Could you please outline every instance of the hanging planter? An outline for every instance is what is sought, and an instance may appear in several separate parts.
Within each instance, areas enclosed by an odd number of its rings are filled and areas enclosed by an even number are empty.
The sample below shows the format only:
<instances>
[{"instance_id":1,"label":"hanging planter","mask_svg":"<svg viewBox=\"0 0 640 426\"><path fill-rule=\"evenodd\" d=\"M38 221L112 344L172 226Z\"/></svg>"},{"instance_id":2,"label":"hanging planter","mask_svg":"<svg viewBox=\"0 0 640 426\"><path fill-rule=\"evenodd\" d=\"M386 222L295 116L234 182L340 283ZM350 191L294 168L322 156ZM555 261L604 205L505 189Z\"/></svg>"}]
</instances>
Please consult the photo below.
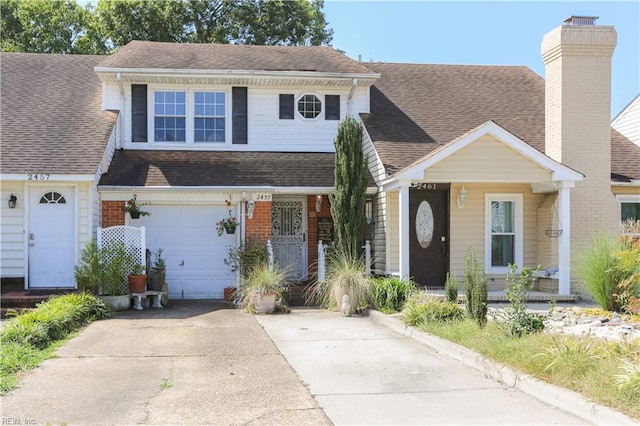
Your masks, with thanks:
<instances>
[{"instance_id":1,"label":"hanging planter","mask_svg":"<svg viewBox=\"0 0 640 426\"><path fill-rule=\"evenodd\" d=\"M222 236L224 233L229 234L234 234L236 229L239 224L236 217L232 216L232 211L230 208L229 212L229 217L222 219L216 223L216 227L218 236ZM228 207L230 204L230 202L226 201Z\"/></svg>"},{"instance_id":2,"label":"hanging planter","mask_svg":"<svg viewBox=\"0 0 640 426\"><path fill-rule=\"evenodd\" d=\"M125 206L124 211L129 213L132 219L137 219L141 216L147 216L152 213L145 211L140 208L148 203L137 204L137 194L134 194L132 198L127 201Z\"/></svg>"},{"instance_id":3,"label":"hanging planter","mask_svg":"<svg viewBox=\"0 0 640 426\"><path fill-rule=\"evenodd\" d=\"M560 237L563 233L562 227L560 223L559 216L555 204L556 200L554 200L552 206L552 211L549 218L549 225L545 231L545 235L550 238L556 238ZM554 216L557 223L557 227L554 227Z\"/></svg>"}]
</instances>

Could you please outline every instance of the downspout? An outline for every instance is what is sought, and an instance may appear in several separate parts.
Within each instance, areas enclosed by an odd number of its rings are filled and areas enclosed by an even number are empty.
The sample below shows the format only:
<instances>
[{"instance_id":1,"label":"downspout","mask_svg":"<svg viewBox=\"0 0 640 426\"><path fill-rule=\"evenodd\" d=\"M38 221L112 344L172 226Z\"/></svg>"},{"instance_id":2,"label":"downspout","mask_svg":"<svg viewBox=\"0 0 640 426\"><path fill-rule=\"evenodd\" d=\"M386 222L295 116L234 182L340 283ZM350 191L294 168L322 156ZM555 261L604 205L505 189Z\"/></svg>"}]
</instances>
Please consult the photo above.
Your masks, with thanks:
<instances>
[{"instance_id":1,"label":"downspout","mask_svg":"<svg viewBox=\"0 0 640 426\"><path fill-rule=\"evenodd\" d=\"M352 80L352 84L348 97L348 116L352 116L352 109L353 109L352 105L353 101L352 100L355 90L357 86L357 82L358 82L357 78L353 78Z\"/></svg>"},{"instance_id":2,"label":"downspout","mask_svg":"<svg viewBox=\"0 0 640 426\"><path fill-rule=\"evenodd\" d=\"M120 130L119 131L120 134L118 139L116 142L116 149L122 148L124 137L124 126L125 104L125 94L120 71L115 76L119 86L120 92L120 101L121 105L120 109L119 120L118 118Z\"/></svg>"}]
</instances>

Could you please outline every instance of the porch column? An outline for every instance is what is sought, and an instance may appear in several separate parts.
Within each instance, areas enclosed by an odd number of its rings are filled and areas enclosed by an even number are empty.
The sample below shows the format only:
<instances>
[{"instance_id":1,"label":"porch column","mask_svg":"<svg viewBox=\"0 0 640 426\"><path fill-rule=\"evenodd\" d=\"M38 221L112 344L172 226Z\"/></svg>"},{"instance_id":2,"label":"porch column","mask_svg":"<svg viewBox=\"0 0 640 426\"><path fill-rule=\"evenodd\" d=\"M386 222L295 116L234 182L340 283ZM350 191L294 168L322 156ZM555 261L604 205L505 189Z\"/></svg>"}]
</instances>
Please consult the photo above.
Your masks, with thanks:
<instances>
[{"instance_id":1,"label":"porch column","mask_svg":"<svg viewBox=\"0 0 640 426\"><path fill-rule=\"evenodd\" d=\"M399 268L400 278L408 280L410 278L409 245L409 183L402 183L399 192Z\"/></svg>"},{"instance_id":2,"label":"porch column","mask_svg":"<svg viewBox=\"0 0 640 426\"><path fill-rule=\"evenodd\" d=\"M559 278L558 282L560 295L568 295L571 293L570 258L571 249L570 244L571 241L570 188L574 185L573 182L564 181L560 183L558 191L558 209L559 223L561 224L563 231L558 240L559 266Z\"/></svg>"}]
</instances>

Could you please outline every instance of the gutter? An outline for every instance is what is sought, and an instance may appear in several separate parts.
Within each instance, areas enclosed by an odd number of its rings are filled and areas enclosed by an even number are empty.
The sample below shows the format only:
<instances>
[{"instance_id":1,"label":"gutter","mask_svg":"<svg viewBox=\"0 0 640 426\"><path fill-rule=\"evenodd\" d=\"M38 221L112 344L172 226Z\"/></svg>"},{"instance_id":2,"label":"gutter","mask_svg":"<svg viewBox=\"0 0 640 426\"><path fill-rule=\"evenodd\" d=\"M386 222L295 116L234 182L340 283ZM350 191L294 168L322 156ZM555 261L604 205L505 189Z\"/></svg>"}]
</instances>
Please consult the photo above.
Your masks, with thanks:
<instances>
[{"instance_id":1,"label":"gutter","mask_svg":"<svg viewBox=\"0 0 640 426\"><path fill-rule=\"evenodd\" d=\"M121 111L119 118L120 136L116 142L116 149L121 149L124 139L124 127L125 105L125 94L120 71L114 74L120 90L121 106L120 112Z\"/></svg>"},{"instance_id":2,"label":"gutter","mask_svg":"<svg viewBox=\"0 0 640 426\"><path fill-rule=\"evenodd\" d=\"M313 194L326 195L333 192L334 187L283 187L261 186L246 186L242 187L238 186L165 186L161 187L133 186L124 186L100 185L97 190L102 191L125 192L139 191L154 192L191 191L214 191L222 193L254 192L252 193L261 192L275 194ZM375 195L378 191L378 187L368 187L366 191L367 195Z\"/></svg>"}]
</instances>

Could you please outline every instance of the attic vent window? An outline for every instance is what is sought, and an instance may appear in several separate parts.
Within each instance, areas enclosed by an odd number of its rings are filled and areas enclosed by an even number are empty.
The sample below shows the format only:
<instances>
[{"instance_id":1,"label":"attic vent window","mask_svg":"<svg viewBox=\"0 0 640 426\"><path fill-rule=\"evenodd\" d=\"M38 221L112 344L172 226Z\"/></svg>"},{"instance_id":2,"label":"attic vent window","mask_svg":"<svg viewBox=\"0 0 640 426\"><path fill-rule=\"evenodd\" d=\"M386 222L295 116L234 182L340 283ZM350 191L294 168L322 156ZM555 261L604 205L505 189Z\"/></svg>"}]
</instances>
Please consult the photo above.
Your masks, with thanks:
<instances>
[{"instance_id":1,"label":"attic vent window","mask_svg":"<svg viewBox=\"0 0 640 426\"><path fill-rule=\"evenodd\" d=\"M564 20L564 24L567 25L595 25L595 21L600 17L594 16L570 16L570 17Z\"/></svg>"},{"instance_id":2,"label":"attic vent window","mask_svg":"<svg viewBox=\"0 0 640 426\"><path fill-rule=\"evenodd\" d=\"M298 112L305 118L311 119L315 118L320 114L322 109L321 105L321 101L314 95L306 94L299 98L298 103Z\"/></svg>"}]
</instances>

